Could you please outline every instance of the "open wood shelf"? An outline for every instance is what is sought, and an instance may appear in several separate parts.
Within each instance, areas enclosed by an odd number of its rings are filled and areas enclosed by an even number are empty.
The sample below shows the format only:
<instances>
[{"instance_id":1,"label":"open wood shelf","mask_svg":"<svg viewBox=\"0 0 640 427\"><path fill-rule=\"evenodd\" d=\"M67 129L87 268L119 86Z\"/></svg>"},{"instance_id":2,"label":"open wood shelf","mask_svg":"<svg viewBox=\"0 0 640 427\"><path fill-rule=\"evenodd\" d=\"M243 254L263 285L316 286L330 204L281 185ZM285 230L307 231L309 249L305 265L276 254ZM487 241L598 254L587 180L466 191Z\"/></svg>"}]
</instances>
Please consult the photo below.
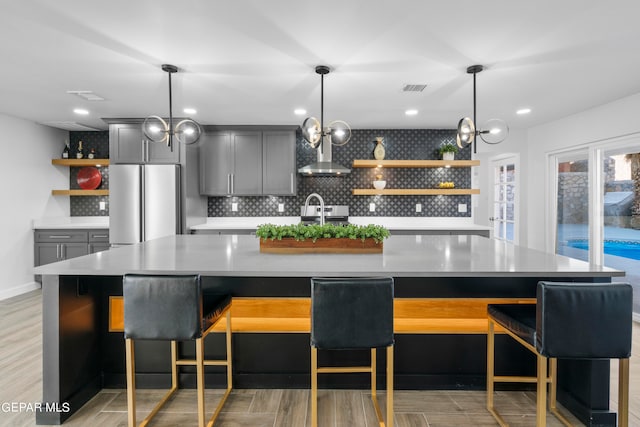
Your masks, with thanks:
<instances>
[{"instance_id":1,"label":"open wood shelf","mask_svg":"<svg viewBox=\"0 0 640 427\"><path fill-rule=\"evenodd\" d=\"M394 301L394 332L398 334L487 334L488 325L487 316L487 304L535 304L536 298L397 298ZM266 298L234 297L231 308L232 318L232 329L234 333L310 333L310 298L284 298L272 297ZM109 332L121 332L124 327L122 296L110 296ZM222 333L227 325L224 317L213 330ZM503 329L496 325L496 332L501 333Z\"/></svg>"},{"instance_id":2,"label":"open wood shelf","mask_svg":"<svg viewBox=\"0 0 640 427\"><path fill-rule=\"evenodd\" d=\"M67 166L75 166L79 167L88 166L108 166L110 163L109 159L97 159L52 159L51 163L54 165Z\"/></svg>"},{"instance_id":3,"label":"open wood shelf","mask_svg":"<svg viewBox=\"0 0 640 427\"><path fill-rule=\"evenodd\" d=\"M444 160L353 160L352 168L374 168L378 167L397 168L436 168L449 166L452 167L468 167L481 165L479 160L454 160L450 161Z\"/></svg>"},{"instance_id":4,"label":"open wood shelf","mask_svg":"<svg viewBox=\"0 0 640 427\"><path fill-rule=\"evenodd\" d=\"M68 190L52 190L52 195L57 196L55 195L74 196L105 196L109 195L109 189L90 190L74 189Z\"/></svg>"},{"instance_id":5,"label":"open wood shelf","mask_svg":"<svg viewBox=\"0 0 640 427\"><path fill-rule=\"evenodd\" d=\"M415 189L384 189L380 190L374 189L352 189L352 195L467 195L480 194L480 189L423 189L417 188Z\"/></svg>"}]
</instances>

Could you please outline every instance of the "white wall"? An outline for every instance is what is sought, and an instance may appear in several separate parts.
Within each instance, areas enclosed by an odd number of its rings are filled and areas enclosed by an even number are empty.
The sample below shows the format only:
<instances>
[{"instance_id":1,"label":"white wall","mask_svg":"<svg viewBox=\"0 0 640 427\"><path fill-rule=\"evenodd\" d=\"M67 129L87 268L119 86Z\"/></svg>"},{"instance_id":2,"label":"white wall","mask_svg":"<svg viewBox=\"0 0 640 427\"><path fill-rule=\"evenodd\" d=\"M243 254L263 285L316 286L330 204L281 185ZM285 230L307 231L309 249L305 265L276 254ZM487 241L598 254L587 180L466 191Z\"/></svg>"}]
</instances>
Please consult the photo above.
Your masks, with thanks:
<instances>
[{"instance_id":1,"label":"white wall","mask_svg":"<svg viewBox=\"0 0 640 427\"><path fill-rule=\"evenodd\" d=\"M520 157L520 175L521 181L519 189L521 195L520 200L520 218L521 230L519 245L527 246L527 237L523 230L523 224L526 224L527 217L526 200L522 195L527 193L527 181L522 177L526 177L527 171L526 157L527 143L527 135L525 130L512 130L506 140L499 144L493 145L486 144L479 139L477 145L477 153L472 157L480 161L480 166L472 169L472 183L473 188L480 188L480 195L472 196L474 223L479 225L490 226L489 218L492 214L491 209L493 203L489 199L491 195L491 186L493 183L493 177L491 167L491 160L497 157L513 154L518 154Z\"/></svg>"},{"instance_id":2,"label":"white wall","mask_svg":"<svg viewBox=\"0 0 640 427\"><path fill-rule=\"evenodd\" d=\"M68 132L5 115L0 113L0 134L2 150L2 165L0 169L0 195L2 202L0 209L0 223L2 240L0 238L0 300L37 288L37 284L33 282L32 268L34 264L32 219L48 216L69 216L69 196L51 196L51 190L69 188L69 169L51 165L51 159L60 156Z\"/></svg>"},{"instance_id":3,"label":"white wall","mask_svg":"<svg viewBox=\"0 0 640 427\"><path fill-rule=\"evenodd\" d=\"M546 157L548 153L562 149L578 147L595 142L600 142L619 137L640 132L640 121L638 117L640 110L640 94L637 94L552 122L529 129L527 133L527 152L521 160L527 163L527 172L526 178L528 182L526 195L528 209L526 222L522 222L523 227L522 231L528 236L528 247L541 250L546 250L545 233L540 230L546 230L555 226L547 217L545 208L547 199L554 196L547 193L545 183L549 174L546 165Z\"/></svg>"}]
</instances>

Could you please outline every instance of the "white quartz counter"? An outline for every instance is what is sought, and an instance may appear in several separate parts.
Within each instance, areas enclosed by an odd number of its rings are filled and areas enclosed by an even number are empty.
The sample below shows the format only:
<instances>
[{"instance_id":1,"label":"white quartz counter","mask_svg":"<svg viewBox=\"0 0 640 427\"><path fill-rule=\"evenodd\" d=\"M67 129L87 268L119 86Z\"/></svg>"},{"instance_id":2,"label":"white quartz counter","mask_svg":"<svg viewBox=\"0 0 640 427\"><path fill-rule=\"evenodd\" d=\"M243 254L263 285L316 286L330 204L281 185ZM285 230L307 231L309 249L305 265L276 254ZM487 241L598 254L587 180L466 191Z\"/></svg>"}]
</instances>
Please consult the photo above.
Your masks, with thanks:
<instances>
[{"instance_id":1,"label":"white quartz counter","mask_svg":"<svg viewBox=\"0 0 640 427\"><path fill-rule=\"evenodd\" d=\"M86 217L44 217L32 220L32 229L94 229L109 228L109 217L103 217L90 216Z\"/></svg>"},{"instance_id":2,"label":"white quartz counter","mask_svg":"<svg viewBox=\"0 0 640 427\"><path fill-rule=\"evenodd\" d=\"M259 252L259 238L247 235L217 235L185 235L171 236L41 266L34 269L35 274L52 275L81 275L118 276L128 273L151 274L200 274L206 276L265 277L352 276L437 277L607 277L624 275L621 271L562 256L546 253L475 235L402 235L392 236L384 241L383 254L267 254Z\"/></svg>"},{"instance_id":3,"label":"white quartz counter","mask_svg":"<svg viewBox=\"0 0 640 427\"><path fill-rule=\"evenodd\" d=\"M489 231L490 227L473 224L471 218L439 218L417 217L382 217L366 216L364 217L349 217L349 222L359 225L375 224L384 226L392 231L395 230L407 230L462 231L466 230L473 231ZM296 224L300 221L300 217L283 216L281 217L209 217L206 223L191 227L191 230L197 231L216 230L254 230L261 224L269 223L279 225Z\"/></svg>"}]
</instances>

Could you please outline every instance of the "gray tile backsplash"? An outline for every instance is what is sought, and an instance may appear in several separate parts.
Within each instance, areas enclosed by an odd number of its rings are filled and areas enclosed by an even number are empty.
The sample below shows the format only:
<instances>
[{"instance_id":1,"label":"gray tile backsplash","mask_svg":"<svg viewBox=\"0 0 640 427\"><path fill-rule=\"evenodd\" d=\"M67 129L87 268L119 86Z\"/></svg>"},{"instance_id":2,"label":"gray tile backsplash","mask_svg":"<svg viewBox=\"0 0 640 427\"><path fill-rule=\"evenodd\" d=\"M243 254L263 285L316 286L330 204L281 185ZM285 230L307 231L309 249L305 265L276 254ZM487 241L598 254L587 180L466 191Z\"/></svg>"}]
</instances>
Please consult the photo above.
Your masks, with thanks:
<instances>
[{"instance_id":1,"label":"gray tile backsplash","mask_svg":"<svg viewBox=\"0 0 640 427\"><path fill-rule=\"evenodd\" d=\"M297 175L298 195L286 197L263 196L257 197L208 197L208 216L298 216L308 194L316 192L322 196L326 204L349 204L351 216L414 216L437 217L471 217L471 196L354 196L351 191L355 188L371 188L376 172L374 168L352 168L351 174L339 177L309 177ZM386 154L384 159L439 159L437 149L445 141L455 142L456 131L452 129L357 129L352 131L352 138L345 146L333 146L333 160L351 169L353 159L372 159L376 137L384 137ZM457 188L471 188L471 168L383 168L382 173L388 188L435 188L440 181L454 181ZM316 160L316 150L309 147L298 132L297 139L297 166L301 167ZM456 159L470 159L471 152L469 146L456 154ZM467 213L458 213L458 204L467 204ZM238 212L231 212L231 203L238 203ZM422 213L416 213L415 209L417 203L422 204ZM278 203L283 203L285 208L283 213L278 212ZM369 203L375 203L375 212L369 212Z\"/></svg>"},{"instance_id":2,"label":"gray tile backsplash","mask_svg":"<svg viewBox=\"0 0 640 427\"><path fill-rule=\"evenodd\" d=\"M96 158L109 158L109 131L71 131L69 140L70 144L70 158L75 158L79 141L83 142L83 151L86 157L89 152L94 149ZM70 216L109 216L109 196L70 196ZM109 189L109 171L108 167L99 167L102 177L102 181L98 189ZM79 189L77 182L77 177L80 167L71 167L69 189ZM105 202L106 209L101 211L99 208L99 202Z\"/></svg>"}]
</instances>

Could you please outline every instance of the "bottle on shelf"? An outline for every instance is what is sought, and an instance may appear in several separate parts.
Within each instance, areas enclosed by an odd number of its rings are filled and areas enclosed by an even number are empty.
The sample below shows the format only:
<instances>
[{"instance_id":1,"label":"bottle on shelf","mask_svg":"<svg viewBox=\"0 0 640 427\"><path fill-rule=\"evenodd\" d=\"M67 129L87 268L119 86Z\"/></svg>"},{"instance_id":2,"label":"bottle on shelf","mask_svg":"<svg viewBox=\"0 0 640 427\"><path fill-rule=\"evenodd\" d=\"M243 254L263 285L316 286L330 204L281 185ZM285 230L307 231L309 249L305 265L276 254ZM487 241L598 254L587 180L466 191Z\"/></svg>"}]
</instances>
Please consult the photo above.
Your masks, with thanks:
<instances>
[{"instance_id":1,"label":"bottle on shelf","mask_svg":"<svg viewBox=\"0 0 640 427\"><path fill-rule=\"evenodd\" d=\"M83 155L82 141L79 141L78 146L78 148L76 154L76 158L78 159L82 159L84 154Z\"/></svg>"},{"instance_id":2,"label":"bottle on shelf","mask_svg":"<svg viewBox=\"0 0 640 427\"><path fill-rule=\"evenodd\" d=\"M65 146L62 153L62 158L64 159L68 159L69 157L69 150L70 152L69 142L67 141L65 141Z\"/></svg>"},{"instance_id":3,"label":"bottle on shelf","mask_svg":"<svg viewBox=\"0 0 640 427\"><path fill-rule=\"evenodd\" d=\"M90 159L94 159L95 157L95 149L93 148L92 147L88 155L89 160Z\"/></svg>"}]
</instances>

